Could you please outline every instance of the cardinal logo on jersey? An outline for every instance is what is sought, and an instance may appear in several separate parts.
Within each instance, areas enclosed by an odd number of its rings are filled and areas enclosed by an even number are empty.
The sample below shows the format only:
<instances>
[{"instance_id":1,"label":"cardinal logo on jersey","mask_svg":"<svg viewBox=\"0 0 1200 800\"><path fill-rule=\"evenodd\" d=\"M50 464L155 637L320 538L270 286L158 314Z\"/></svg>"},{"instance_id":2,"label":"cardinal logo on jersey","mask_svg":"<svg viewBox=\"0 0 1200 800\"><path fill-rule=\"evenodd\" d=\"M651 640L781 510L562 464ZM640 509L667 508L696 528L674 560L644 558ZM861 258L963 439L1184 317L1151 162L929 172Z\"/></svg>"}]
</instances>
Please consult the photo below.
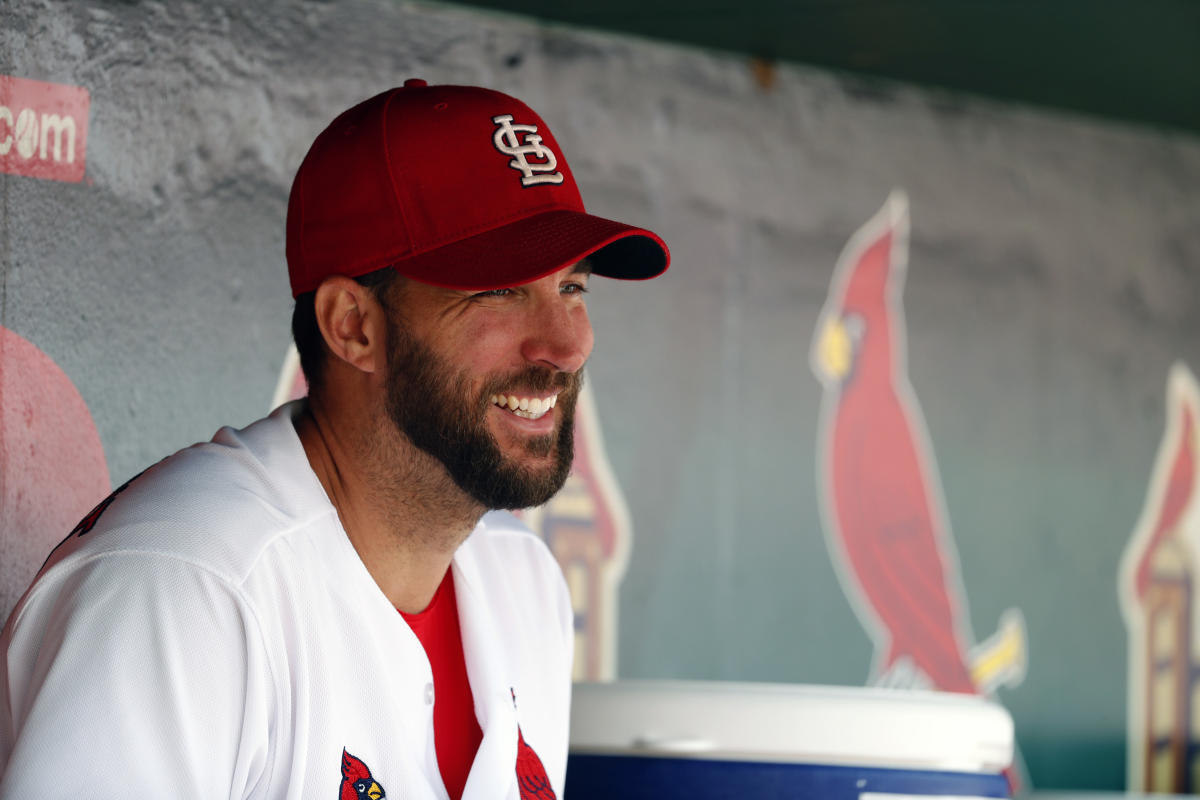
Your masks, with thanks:
<instances>
[{"instance_id":1,"label":"cardinal logo on jersey","mask_svg":"<svg viewBox=\"0 0 1200 800\"><path fill-rule=\"evenodd\" d=\"M564 179L562 173L557 171L557 160L555 154L543 142L536 125L513 124L513 115L498 115L491 120L498 126L493 135L493 143L497 150L511 157L508 166L523 173L521 181L523 186L542 184L561 184ZM523 141L517 137L519 133L524 134ZM530 157L536 160L531 162Z\"/></svg>"},{"instance_id":2,"label":"cardinal logo on jersey","mask_svg":"<svg viewBox=\"0 0 1200 800\"><path fill-rule=\"evenodd\" d=\"M118 495L124 491L139 477L143 474L143 470L116 489L92 509L51 552L43 563L41 569L47 565L61 547L73 538L82 536L90 532L96 525L103 514L114 501Z\"/></svg>"},{"instance_id":3,"label":"cardinal logo on jersey","mask_svg":"<svg viewBox=\"0 0 1200 800\"><path fill-rule=\"evenodd\" d=\"M127 489L133 481L143 474L140 472L116 489L90 511L76 526L68 535L68 539L74 536L82 536L91 531L98 522L100 517L116 498L121 493Z\"/></svg>"},{"instance_id":4,"label":"cardinal logo on jersey","mask_svg":"<svg viewBox=\"0 0 1200 800\"><path fill-rule=\"evenodd\" d=\"M556 800L556 796L541 760L535 751L525 740L518 725L518 751L516 765L516 771L521 800Z\"/></svg>"},{"instance_id":5,"label":"cardinal logo on jersey","mask_svg":"<svg viewBox=\"0 0 1200 800\"><path fill-rule=\"evenodd\" d=\"M518 724L518 750L516 764L516 773L520 794L520 800L556 800L556 796L540 758L523 737L523 733ZM515 688L509 687L515 710L516 704Z\"/></svg>"},{"instance_id":6,"label":"cardinal logo on jersey","mask_svg":"<svg viewBox=\"0 0 1200 800\"><path fill-rule=\"evenodd\" d=\"M380 784L373 778L370 770L364 762L343 749L342 764L342 779L338 800L380 800L386 797L386 793Z\"/></svg>"}]
</instances>

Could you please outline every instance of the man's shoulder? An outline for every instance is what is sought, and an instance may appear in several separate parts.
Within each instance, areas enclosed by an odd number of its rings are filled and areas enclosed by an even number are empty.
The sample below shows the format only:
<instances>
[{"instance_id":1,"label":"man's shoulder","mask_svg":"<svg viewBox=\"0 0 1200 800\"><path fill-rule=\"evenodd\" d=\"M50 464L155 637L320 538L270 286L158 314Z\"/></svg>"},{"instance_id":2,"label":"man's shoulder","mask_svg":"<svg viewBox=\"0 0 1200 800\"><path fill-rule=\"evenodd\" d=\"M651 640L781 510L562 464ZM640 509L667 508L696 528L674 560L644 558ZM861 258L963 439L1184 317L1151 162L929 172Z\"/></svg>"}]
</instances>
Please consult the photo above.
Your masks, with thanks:
<instances>
[{"instance_id":1,"label":"man's shoulder","mask_svg":"<svg viewBox=\"0 0 1200 800\"><path fill-rule=\"evenodd\" d=\"M99 557L132 554L187 560L237 582L274 540L332 512L285 412L277 412L242 429L222 428L211 441L193 445L168 457L126 482L94 508L52 553L43 571Z\"/></svg>"}]
</instances>

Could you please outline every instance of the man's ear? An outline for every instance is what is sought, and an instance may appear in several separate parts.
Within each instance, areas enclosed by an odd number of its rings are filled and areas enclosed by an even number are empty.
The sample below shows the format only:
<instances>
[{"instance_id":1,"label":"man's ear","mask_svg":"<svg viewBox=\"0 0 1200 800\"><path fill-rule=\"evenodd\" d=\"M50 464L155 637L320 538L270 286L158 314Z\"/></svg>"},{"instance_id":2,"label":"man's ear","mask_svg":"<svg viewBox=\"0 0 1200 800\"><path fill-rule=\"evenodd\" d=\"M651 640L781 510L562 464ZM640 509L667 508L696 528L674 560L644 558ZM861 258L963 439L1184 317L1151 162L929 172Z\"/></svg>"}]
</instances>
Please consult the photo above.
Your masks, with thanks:
<instances>
[{"instance_id":1,"label":"man's ear","mask_svg":"<svg viewBox=\"0 0 1200 800\"><path fill-rule=\"evenodd\" d=\"M335 275L325 279L315 291L314 306L316 320L326 344L336 358L363 372L374 373L379 367L386 335L385 311L372 290L345 276Z\"/></svg>"}]
</instances>

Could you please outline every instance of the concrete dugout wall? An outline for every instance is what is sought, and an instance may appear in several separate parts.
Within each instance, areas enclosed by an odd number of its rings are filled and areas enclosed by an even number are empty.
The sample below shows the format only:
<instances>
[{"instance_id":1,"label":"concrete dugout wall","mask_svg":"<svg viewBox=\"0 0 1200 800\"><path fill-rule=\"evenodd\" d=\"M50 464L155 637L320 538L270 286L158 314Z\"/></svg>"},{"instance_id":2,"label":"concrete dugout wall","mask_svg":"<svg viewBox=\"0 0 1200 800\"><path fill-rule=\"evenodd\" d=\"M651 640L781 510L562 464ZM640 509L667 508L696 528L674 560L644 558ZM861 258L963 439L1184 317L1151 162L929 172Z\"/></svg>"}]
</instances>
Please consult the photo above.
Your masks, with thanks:
<instances>
[{"instance_id":1,"label":"concrete dugout wall","mask_svg":"<svg viewBox=\"0 0 1200 800\"><path fill-rule=\"evenodd\" d=\"M0 567L29 570L110 487L224 424L243 425L268 412L290 338L282 227L291 177L313 136L343 107L408 78L489 85L526 99L554 128L592 211L649 225L673 245L673 270L644 286L597 281L589 300L599 343L589 371L609 455L636 531L620 595L619 675L860 684L872 678L873 644L842 586L823 532L816 470L821 386L809 368L809 349L840 251L897 187L906 193L911 222L904 300L910 377L935 454L974 643L983 642L1007 608L1023 614L1028 658L1026 680L996 694L1013 713L1029 774L1038 787L1121 788L1126 778L1128 636L1118 601L1119 563L1141 515L1166 422L1167 375L1175 362L1200 371L1200 147L1195 139L784 66L765 87L739 58L448 8L396 2L21 3L5 4L0 32L0 75L84 88L90 96L83 181L0 174L0 325L23 342L3 349ZM54 400L15 400L36 373Z\"/></svg>"}]
</instances>

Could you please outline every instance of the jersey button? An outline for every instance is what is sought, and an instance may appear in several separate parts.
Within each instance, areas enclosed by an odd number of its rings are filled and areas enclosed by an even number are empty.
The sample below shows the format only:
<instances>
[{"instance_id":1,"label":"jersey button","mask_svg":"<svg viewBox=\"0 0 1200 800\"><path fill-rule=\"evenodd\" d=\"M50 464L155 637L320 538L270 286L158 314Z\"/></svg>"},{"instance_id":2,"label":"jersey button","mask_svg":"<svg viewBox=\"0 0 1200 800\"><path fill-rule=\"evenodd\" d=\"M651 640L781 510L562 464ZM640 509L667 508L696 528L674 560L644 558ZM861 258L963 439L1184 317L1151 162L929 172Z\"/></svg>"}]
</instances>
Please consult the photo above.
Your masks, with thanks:
<instances>
[{"instance_id":1,"label":"jersey button","mask_svg":"<svg viewBox=\"0 0 1200 800\"><path fill-rule=\"evenodd\" d=\"M434 684L431 681L424 686L424 700L426 705L432 705L434 702Z\"/></svg>"}]
</instances>

